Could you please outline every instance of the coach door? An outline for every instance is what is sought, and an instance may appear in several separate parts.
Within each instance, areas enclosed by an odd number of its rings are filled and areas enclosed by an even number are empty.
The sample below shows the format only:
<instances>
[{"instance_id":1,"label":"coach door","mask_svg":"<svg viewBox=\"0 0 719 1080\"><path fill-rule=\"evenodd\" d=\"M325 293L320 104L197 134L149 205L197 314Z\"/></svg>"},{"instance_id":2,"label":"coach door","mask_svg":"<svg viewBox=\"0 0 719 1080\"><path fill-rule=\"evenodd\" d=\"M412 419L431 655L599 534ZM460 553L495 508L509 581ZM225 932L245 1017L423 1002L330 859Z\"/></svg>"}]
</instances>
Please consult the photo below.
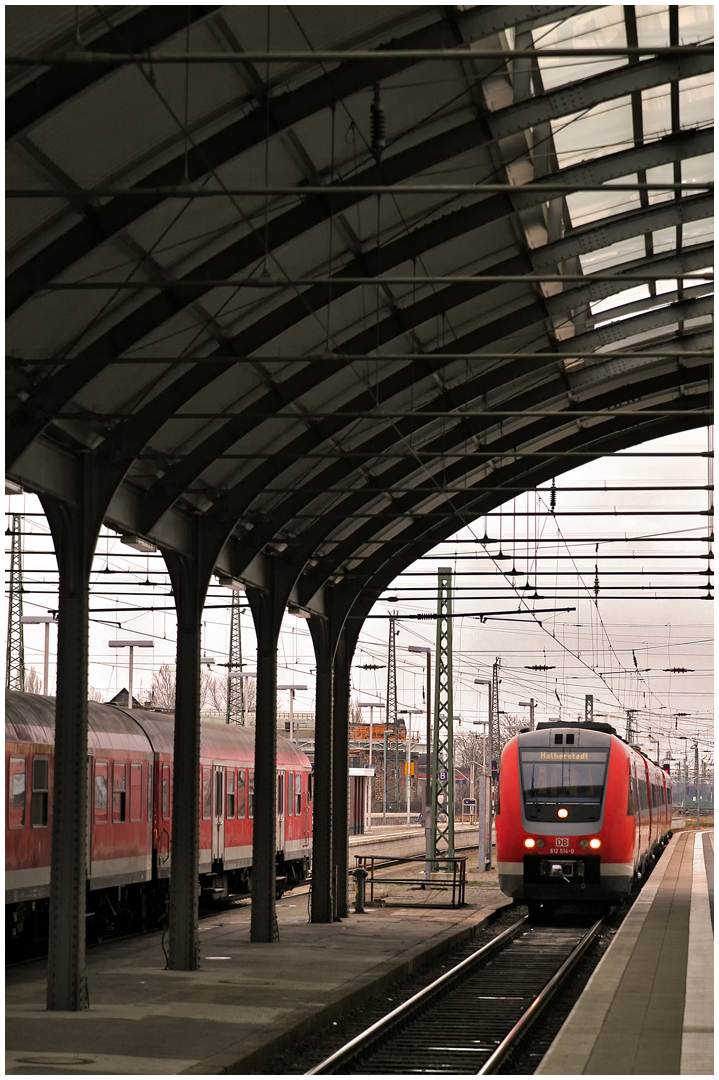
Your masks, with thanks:
<instances>
[{"instance_id":1,"label":"coach door","mask_svg":"<svg viewBox=\"0 0 719 1080\"><path fill-rule=\"evenodd\" d=\"M214 791L212 825L212 859L213 863L224 861L225 845L225 800L224 796L225 788L225 766L213 765L214 779Z\"/></svg>"},{"instance_id":2,"label":"coach door","mask_svg":"<svg viewBox=\"0 0 719 1080\"><path fill-rule=\"evenodd\" d=\"M93 811L95 801L94 796L93 769L93 756L91 753L87 758L88 779L87 822L86 866L87 878L91 879L92 861L92 833Z\"/></svg>"},{"instance_id":3,"label":"coach door","mask_svg":"<svg viewBox=\"0 0 719 1080\"><path fill-rule=\"evenodd\" d=\"M285 774L282 772L278 772L277 777L277 851L283 851L285 844L285 801L284 797L285 781Z\"/></svg>"}]
</instances>

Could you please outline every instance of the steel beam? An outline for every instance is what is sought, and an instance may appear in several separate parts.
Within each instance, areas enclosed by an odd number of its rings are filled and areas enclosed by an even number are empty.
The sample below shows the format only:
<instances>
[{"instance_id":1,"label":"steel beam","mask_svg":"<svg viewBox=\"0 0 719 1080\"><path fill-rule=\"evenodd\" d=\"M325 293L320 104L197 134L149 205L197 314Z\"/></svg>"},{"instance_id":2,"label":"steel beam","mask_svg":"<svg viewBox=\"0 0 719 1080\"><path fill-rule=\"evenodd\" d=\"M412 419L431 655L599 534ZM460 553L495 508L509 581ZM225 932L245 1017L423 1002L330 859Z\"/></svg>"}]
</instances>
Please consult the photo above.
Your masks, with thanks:
<instances>
[{"instance_id":1,"label":"steel beam","mask_svg":"<svg viewBox=\"0 0 719 1080\"><path fill-rule=\"evenodd\" d=\"M349 737L350 663L348 633L344 629L337 639L333 659L333 762L332 769L333 803L332 864L337 867L336 890L334 901L335 916L340 919L349 917L348 877L349 873Z\"/></svg>"}]
</instances>

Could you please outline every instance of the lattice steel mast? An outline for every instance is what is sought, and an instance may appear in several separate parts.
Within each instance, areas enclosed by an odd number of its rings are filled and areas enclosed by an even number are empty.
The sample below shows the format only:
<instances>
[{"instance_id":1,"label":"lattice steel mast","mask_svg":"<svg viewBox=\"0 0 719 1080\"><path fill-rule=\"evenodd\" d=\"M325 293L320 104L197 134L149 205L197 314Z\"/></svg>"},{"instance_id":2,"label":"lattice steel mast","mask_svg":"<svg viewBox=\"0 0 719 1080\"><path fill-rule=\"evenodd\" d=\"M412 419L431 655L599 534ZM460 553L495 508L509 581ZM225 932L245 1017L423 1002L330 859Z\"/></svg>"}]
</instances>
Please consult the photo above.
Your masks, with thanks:
<instances>
[{"instance_id":1,"label":"lattice steel mast","mask_svg":"<svg viewBox=\"0 0 719 1080\"><path fill-rule=\"evenodd\" d=\"M9 588L7 647L6 658L6 686L8 690L23 692L25 687L25 673L22 613L22 594L23 590L22 573L22 515L12 514L10 583Z\"/></svg>"},{"instance_id":2,"label":"lattice steel mast","mask_svg":"<svg viewBox=\"0 0 719 1080\"><path fill-rule=\"evenodd\" d=\"M501 664L501 658L497 657L493 665L492 684L492 721L493 741L494 745L491 749L491 769L499 768L502 745L500 726L499 695L499 671Z\"/></svg>"},{"instance_id":3,"label":"lattice steel mast","mask_svg":"<svg viewBox=\"0 0 719 1080\"><path fill-rule=\"evenodd\" d=\"M394 752L395 776L395 810L399 809L399 798L400 790L398 749L399 743L396 672L396 647L395 642L396 638L395 617L390 615L389 622L387 702L386 724L389 738L390 726L395 741ZM384 762L384 767L386 772L388 762Z\"/></svg>"},{"instance_id":4,"label":"lattice steel mast","mask_svg":"<svg viewBox=\"0 0 719 1080\"><path fill-rule=\"evenodd\" d=\"M241 675L242 665L242 656L240 618L240 593L233 590L232 597L230 635L228 663L226 720L228 724L233 723L245 726L245 688L244 679Z\"/></svg>"},{"instance_id":5,"label":"lattice steel mast","mask_svg":"<svg viewBox=\"0 0 719 1080\"><path fill-rule=\"evenodd\" d=\"M454 775L453 750L452 649L452 614L451 597L452 569L439 567L438 572L438 596L435 665L435 692L434 715L432 809L431 823L433 856L443 854L454 857Z\"/></svg>"}]
</instances>

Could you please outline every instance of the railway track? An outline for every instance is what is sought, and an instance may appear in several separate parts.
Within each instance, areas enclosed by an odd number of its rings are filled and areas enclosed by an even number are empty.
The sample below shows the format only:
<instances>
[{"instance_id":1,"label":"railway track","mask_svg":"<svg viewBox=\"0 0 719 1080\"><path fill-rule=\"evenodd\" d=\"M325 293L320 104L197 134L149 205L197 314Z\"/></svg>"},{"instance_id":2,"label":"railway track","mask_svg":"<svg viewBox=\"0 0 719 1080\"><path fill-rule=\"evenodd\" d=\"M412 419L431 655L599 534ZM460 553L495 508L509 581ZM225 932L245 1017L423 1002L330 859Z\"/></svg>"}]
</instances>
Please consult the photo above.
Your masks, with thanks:
<instances>
[{"instance_id":1,"label":"railway track","mask_svg":"<svg viewBox=\"0 0 719 1080\"><path fill-rule=\"evenodd\" d=\"M604 927L602 918L589 927L555 927L533 922L524 917L307 1072L306 1075L339 1073L368 1074L490 1074L498 1071Z\"/></svg>"}]
</instances>

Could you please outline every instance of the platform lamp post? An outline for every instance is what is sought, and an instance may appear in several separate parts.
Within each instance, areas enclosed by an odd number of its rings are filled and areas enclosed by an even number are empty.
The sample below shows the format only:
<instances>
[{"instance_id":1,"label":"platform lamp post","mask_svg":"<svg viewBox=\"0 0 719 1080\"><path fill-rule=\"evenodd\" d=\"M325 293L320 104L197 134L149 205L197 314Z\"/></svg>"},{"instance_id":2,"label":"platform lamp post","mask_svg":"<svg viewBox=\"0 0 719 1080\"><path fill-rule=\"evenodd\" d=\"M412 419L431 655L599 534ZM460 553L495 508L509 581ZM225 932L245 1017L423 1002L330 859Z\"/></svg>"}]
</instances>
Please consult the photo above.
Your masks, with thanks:
<instances>
[{"instance_id":1,"label":"platform lamp post","mask_svg":"<svg viewBox=\"0 0 719 1080\"><path fill-rule=\"evenodd\" d=\"M108 642L108 647L113 648L129 648L128 709L132 711L133 689L133 672L134 648L154 648L154 642L150 640L139 639L123 639L121 640L112 640Z\"/></svg>"},{"instance_id":2,"label":"platform lamp post","mask_svg":"<svg viewBox=\"0 0 719 1080\"><path fill-rule=\"evenodd\" d=\"M474 679L475 684L487 686L488 690L488 733L489 755L489 774L490 778L489 793L489 811L487 816L486 810L479 815L479 825L480 835L478 850L478 864L481 860L482 849L484 846L485 858L485 868L491 870L492 866L492 831L493 819L492 796L492 756L493 738L492 707L492 681L485 679ZM486 793L486 778L483 778L485 787ZM477 869L482 869L480 864Z\"/></svg>"},{"instance_id":3,"label":"platform lamp post","mask_svg":"<svg viewBox=\"0 0 719 1080\"><path fill-rule=\"evenodd\" d=\"M370 708L368 752L368 768L372 769L373 759L373 711L375 707L381 708L381 704L374 702L358 702L359 709ZM370 777L370 793L369 824L368 831L371 831L372 800L375 793L374 777Z\"/></svg>"},{"instance_id":4,"label":"platform lamp post","mask_svg":"<svg viewBox=\"0 0 719 1080\"><path fill-rule=\"evenodd\" d=\"M530 730L533 731L535 726L534 719L534 711L536 703L532 697L528 702L526 701L518 701L519 706L529 707L530 711L529 718L530 716Z\"/></svg>"},{"instance_id":5,"label":"platform lamp post","mask_svg":"<svg viewBox=\"0 0 719 1080\"><path fill-rule=\"evenodd\" d=\"M43 616L21 616L20 621L21 624L45 624L44 661L44 670L43 691L44 695L49 696L49 637L50 625L57 622L57 618L56 614L50 614Z\"/></svg>"},{"instance_id":6,"label":"platform lamp post","mask_svg":"<svg viewBox=\"0 0 719 1080\"><path fill-rule=\"evenodd\" d=\"M295 694L296 690L305 691L309 689L306 685L294 684L286 684L282 685L278 685L276 689L279 691L289 691L290 696L289 701L290 727L290 742L294 742L293 715L293 707Z\"/></svg>"},{"instance_id":7,"label":"platform lamp post","mask_svg":"<svg viewBox=\"0 0 719 1080\"><path fill-rule=\"evenodd\" d=\"M247 671L239 669L228 669L227 679L241 678L245 679L250 678L256 678L258 672L254 671ZM244 703L246 700L246 684L244 688L245 692L242 699L241 726L244 726L245 722L245 714Z\"/></svg>"},{"instance_id":8,"label":"platform lamp post","mask_svg":"<svg viewBox=\"0 0 719 1080\"><path fill-rule=\"evenodd\" d=\"M678 736L678 740L685 742L684 753L684 773L683 780L682 803L682 811L685 812L686 808L688 781L687 747L688 736ZM682 777L681 758L679 762L680 780Z\"/></svg>"},{"instance_id":9,"label":"platform lamp post","mask_svg":"<svg viewBox=\"0 0 719 1080\"><path fill-rule=\"evenodd\" d=\"M432 650L430 646L424 646L408 645L408 652L426 655L426 724L427 728L426 737L426 758L425 807L431 806L431 772L430 767L431 749L431 656Z\"/></svg>"}]
</instances>

